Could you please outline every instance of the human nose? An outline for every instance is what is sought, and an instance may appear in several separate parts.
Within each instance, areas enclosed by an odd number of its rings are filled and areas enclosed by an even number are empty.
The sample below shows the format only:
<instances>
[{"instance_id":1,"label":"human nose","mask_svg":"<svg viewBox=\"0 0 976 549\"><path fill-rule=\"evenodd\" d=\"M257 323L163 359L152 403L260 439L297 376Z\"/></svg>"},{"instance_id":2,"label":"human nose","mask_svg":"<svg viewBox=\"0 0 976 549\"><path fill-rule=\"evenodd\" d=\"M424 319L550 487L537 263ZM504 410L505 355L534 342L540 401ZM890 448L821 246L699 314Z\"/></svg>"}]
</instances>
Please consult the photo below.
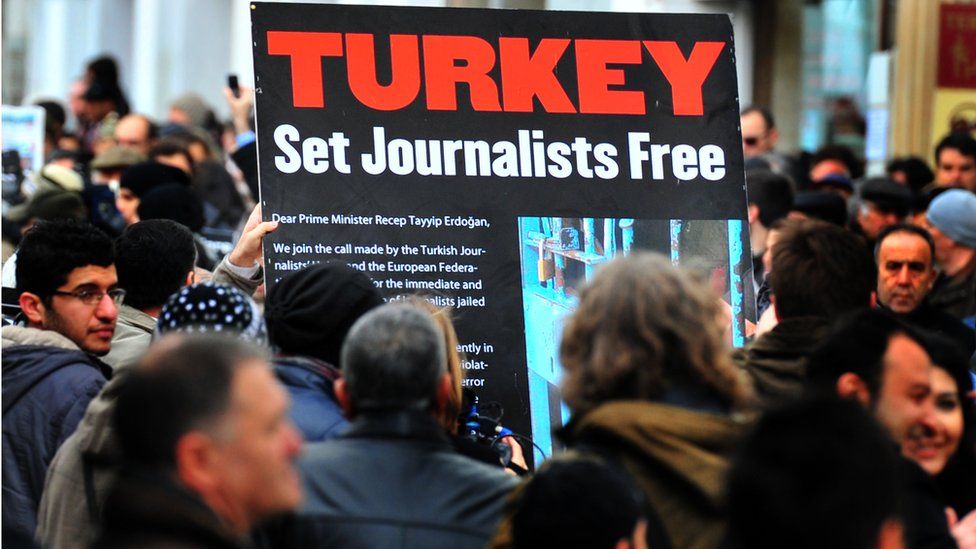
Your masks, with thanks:
<instances>
[{"instance_id":1,"label":"human nose","mask_svg":"<svg viewBox=\"0 0 976 549\"><path fill-rule=\"evenodd\" d=\"M117 317L118 311L114 298L110 295L106 293L102 297L98 303L96 311L96 315L101 319L110 321L114 321Z\"/></svg>"},{"instance_id":2,"label":"human nose","mask_svg":"<svg viewBox=\"0 0 976 549\"><path fill-rule=\"evenodd\" d=\"M303 443L303 439L302 435L293 424L289 422L285 428L285 445L286 455L290 458L296 457L300 453Z\"/></svg>"},{"instance_id":3,"label":"human nose","mask_svg":"<svg viewBox=\"0 0 976 549\"><path fill-rule=\"evenodd\" d=\"M897 283L903 285L907 285L911 282L910 273L908 266L904 264L899 270L897 277Z\"/></svg>"}]
</instances>

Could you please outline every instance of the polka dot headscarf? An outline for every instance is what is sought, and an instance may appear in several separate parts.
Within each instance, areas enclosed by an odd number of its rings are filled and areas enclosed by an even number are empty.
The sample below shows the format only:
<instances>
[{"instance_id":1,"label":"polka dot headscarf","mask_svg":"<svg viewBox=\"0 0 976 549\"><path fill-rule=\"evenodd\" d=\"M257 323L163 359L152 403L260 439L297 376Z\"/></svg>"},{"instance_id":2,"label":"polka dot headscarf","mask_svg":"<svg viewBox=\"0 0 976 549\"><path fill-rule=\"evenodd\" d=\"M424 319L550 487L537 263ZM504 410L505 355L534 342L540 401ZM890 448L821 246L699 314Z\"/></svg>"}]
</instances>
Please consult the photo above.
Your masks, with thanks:
<instances>
[{"instance_id":1,"label":"polka dot headscarf","mask_svg":"<svg viewBox=\"0 0 976 549\"><path fill-rule=\"evenodd\" d=\"M209 282L185 287L170 297L162 309L157 322L156 335L177 331L199 333L238 333L246 338L262 345L268 344L264 321L261 314L253 300L236 288L214 284Z\"/></svg>"}]
</instances>

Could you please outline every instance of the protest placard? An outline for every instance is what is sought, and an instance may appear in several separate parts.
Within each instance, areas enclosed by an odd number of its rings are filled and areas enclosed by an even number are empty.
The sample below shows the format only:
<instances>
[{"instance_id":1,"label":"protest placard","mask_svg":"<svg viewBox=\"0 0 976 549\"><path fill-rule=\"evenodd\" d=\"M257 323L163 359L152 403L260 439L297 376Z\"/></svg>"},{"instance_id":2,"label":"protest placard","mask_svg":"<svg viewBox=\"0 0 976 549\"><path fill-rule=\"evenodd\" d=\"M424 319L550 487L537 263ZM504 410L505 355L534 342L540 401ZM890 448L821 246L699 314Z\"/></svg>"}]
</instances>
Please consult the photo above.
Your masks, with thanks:
<instances>
[{"instance_id":1,"label":"protest placard","mask_svg":"<svg viewBox=\"0 0 976 549\"><path fill-rule=\"evenodd\" d=\"M752 285L732 28L725 15L678 15L407 8L255 3L252 8L261 199L265 219L279 221L281 227L264 242L267 284L312 263L342 260L367 273L387 297L420 292L455 311L468 387L505 408L504 425L532 437L547 454L554 445L549 433L568 416L558 397L558 340L563 318L574 309L579 289L602 262L637 249L655 250L706 271L731 312L730 338L741 344L751 307Z\"/></svg>"}]
</instances>

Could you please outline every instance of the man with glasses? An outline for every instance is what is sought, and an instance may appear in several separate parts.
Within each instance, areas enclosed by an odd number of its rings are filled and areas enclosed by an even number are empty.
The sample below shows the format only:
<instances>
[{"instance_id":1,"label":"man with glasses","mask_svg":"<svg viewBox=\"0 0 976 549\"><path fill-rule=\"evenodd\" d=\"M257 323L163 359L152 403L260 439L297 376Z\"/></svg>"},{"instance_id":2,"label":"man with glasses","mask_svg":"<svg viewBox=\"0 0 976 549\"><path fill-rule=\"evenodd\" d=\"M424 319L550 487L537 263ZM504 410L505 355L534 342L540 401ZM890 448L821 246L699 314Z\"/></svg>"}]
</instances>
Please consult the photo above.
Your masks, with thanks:
<instances>
[{"instance_id":1,"label":"man with glasses","mask_svg":"<svg viewBox=\"0 0 976 549\"><path fill-rule=\"evenodd\" d=\"M89 402L106 383L111 370L97 358L109 352L118 314L125 292L117 287L113 245L108 236L92 226L73 221L51 221L38 224L26 234L18 251L16 273L19 302L24 318L24 325L3 327L2 332L2 525L5 531L22 533L32 537L36 524L36 514L47 468L60 444L75 430Z\"/></svg>"}]
</instances>

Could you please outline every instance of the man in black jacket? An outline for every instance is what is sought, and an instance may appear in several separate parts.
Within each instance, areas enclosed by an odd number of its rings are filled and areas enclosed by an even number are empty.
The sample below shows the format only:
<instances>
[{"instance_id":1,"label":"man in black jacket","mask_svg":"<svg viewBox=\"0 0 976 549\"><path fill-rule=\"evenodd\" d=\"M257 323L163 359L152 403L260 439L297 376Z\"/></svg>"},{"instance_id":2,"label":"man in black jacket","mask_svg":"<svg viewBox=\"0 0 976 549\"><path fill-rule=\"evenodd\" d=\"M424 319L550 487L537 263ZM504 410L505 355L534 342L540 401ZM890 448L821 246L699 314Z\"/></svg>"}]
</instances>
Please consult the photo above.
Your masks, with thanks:
<instances>
[{"instance_id":1,"label":"man in black jacket","mask_svg":"<svg viewBox=\"0 0 976 549\"><path fill-rule=\"evenodd\" d=\"M943 334L958 344L965 357L971 357L976 349L976 333L961 321L945 312L931 306L927 299L937 276L934 265L935 244L930 234L924 229L913 225L900 224L887 227L878 237L875 252L878 269L877 297L879 306L892 312L908 322L925 329Z\"/></svg>"},{"instance_id":2,"label":"man in black jacket","mask_svg":"<svg viewBox=\"0 0 976 549\"><path fill-rule=\"evenodd\" d=\"M342 350L343 377L335 383L336 397L353 423L339 438L308 446L299 465L307 497L296 518L285 526L275 546L300 547L372 547L479 548L485 545L500 518L505 497L518 481L498 469L454 453L438 420L451 390L443 339L429 315L406 304L386 304L364 315L352 328Z\"/></svg>"}]
</instances>

